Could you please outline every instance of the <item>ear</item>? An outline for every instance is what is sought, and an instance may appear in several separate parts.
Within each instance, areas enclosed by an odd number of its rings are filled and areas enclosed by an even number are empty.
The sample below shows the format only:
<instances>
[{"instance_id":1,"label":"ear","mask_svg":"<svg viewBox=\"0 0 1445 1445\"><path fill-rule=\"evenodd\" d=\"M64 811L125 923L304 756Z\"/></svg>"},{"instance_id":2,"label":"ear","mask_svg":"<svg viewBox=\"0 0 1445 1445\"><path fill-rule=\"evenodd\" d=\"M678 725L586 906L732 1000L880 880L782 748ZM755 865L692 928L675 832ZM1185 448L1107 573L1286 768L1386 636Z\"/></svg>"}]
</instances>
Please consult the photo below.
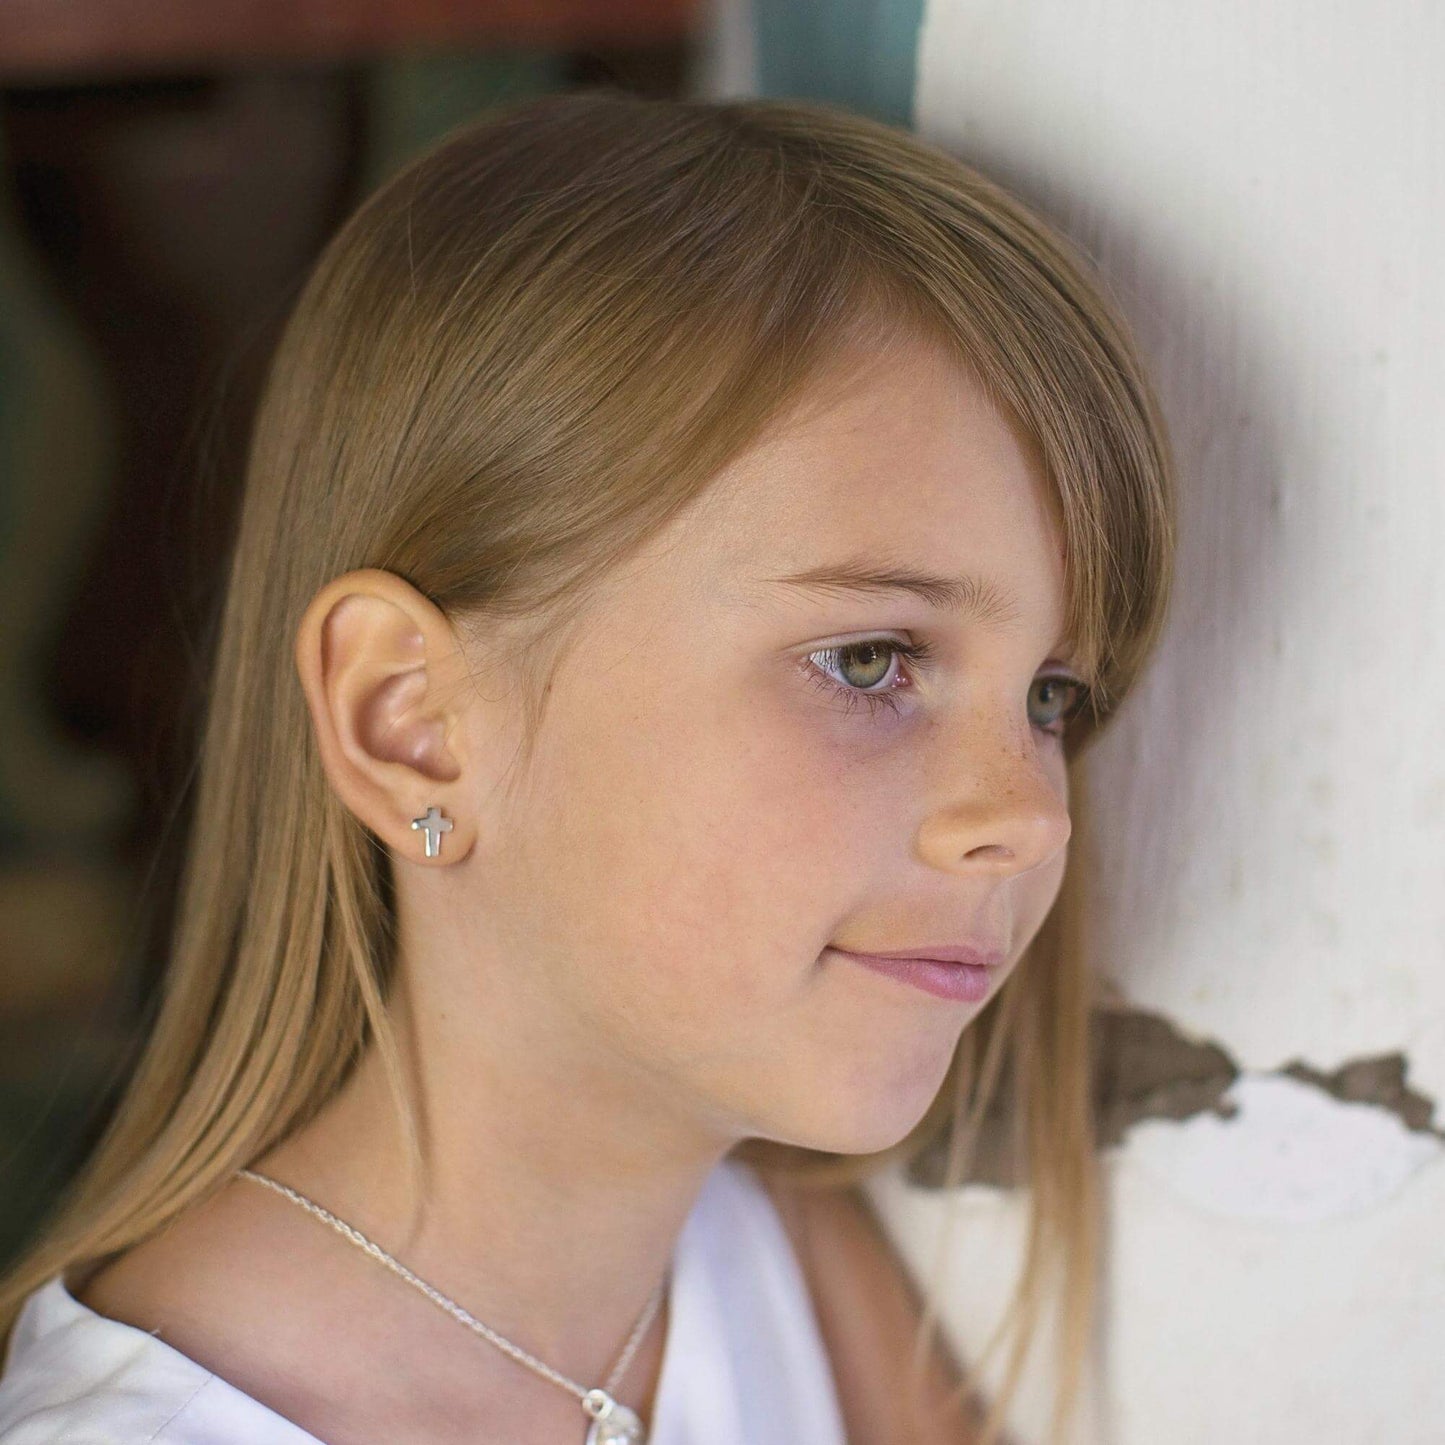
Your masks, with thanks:
<instances>
[{"instance_id":1,"label":"ear","mask_svg":"<svg viewBox=\"0 0 1445 1445\"><path fill-rule=\"evenodd\" d=\"M295 640L295 658L325 772L341 800L397 857L431 866L461 861L475 842L476 825L465 804L466 735L457 700L467 667L457 636L446 617L430 600L399 576L379 569L361 569L342 574L320 590L305 610ZM426 858L425 832L410 825L434 806L452 821L451 831L440 834L437 855Z\"/></svg>"}]
</instances>

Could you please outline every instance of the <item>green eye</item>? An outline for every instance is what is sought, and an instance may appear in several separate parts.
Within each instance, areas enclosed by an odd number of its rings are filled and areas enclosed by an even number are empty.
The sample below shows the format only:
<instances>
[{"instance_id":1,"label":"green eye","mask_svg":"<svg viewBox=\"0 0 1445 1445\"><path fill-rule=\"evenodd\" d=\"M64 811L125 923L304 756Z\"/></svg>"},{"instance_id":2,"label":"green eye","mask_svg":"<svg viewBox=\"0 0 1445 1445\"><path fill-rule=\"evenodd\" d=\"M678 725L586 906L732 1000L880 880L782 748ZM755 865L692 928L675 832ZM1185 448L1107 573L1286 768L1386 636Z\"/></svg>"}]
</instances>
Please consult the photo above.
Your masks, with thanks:
<instances>
[{"instance_id":1,"label":"green eye","mask_svg":"<svg viewBox=\"0 0 1445 1445\"><path fill-rule=\"evenodd\" d=\"M818 649L804 661L809 681L826 694L842 701L845 711L852 712L865 705L873 716L885 708L896 715L902 710L896 694L911 687L911 672L895 668L895 659L901 658L914 665L927 662L933 655L934 647L923 641L903 641L879 637ZM1070 674L1049 674L1036 679L1030 691L1032 725L1060 737L1089 701L1091 694L1088 684ZM1043 716L1034 715L1035 705Z\"/></svg>"},{"instance_id":2,"label":"green eye","mask_svg":"<svg viewBox=\"0 0 1445 1445\"><path fill-rule=\"evenodd\" d=\"M1091 695L1087 684L1076 678L1063 674L1055 674L1036 679L1033 691L1041 695L1041 705L1047 716L1046 720L1036 724L1045 730L1057 734L1062 734L1070 723L1082 710Z\"/></svg>"},{"instance_id":3,"label":"green eye","mask_svg":"<svg viewBox=\"0 0 1445 1445\"><path fill-rule=\"evenodd\" d=\"M878 686L891 676L908 676L893 673L893 658L900 657L912 664L924 662L934 654L932 646L924 642L900 642L894 639L877 638L820 649L805 659L810 681L822 691L840 698L846 711L853 711L863 704L873 715L885 707L896 714L901 710L895 694L902 689L895 683L883 689ZM858 680L836 677L831 669L850 670ZM825 659L821 665L815 659Z\"/></svg>"}]
</instances>

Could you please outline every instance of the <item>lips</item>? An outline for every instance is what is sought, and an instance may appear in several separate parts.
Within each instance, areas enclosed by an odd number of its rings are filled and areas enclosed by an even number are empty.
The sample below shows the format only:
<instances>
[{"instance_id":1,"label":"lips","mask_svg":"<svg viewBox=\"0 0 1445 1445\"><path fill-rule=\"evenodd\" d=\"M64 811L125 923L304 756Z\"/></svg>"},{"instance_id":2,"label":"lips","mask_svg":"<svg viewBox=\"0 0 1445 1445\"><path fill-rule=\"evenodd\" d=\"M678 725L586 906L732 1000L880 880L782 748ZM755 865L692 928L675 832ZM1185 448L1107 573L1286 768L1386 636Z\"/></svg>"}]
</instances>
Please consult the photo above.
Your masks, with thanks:
<instances>
[{"instance_id":1,"label":"lips","mask_svg":"<svg viewBox=\"0 0 1445 1445\"><path fill-rule=\"evenodd\" d=\"M996 984L991 966L974 960L1000 960L1000 950L963 945L926 945L938 953L952 954L950 959L925 958L910 954L903 955L859 953L833 948L827 950L871 973L886 975L919 991L945 1000L980 1003L986 1000Z\"/></svg>"},{"instance_id":2,"label":"lips","mask_svg":"<svg viewBox=\"0 0 1445 1445\"><path fill-rule=\"evenodd\" d=\"M969 964L982 967L996 967L1005 961L1006 950L993 945L941 944L925 945L890 951L864 951L848 949L838 949L859 957L891 960L910 959Z\"/></svg>"}]
</instances>

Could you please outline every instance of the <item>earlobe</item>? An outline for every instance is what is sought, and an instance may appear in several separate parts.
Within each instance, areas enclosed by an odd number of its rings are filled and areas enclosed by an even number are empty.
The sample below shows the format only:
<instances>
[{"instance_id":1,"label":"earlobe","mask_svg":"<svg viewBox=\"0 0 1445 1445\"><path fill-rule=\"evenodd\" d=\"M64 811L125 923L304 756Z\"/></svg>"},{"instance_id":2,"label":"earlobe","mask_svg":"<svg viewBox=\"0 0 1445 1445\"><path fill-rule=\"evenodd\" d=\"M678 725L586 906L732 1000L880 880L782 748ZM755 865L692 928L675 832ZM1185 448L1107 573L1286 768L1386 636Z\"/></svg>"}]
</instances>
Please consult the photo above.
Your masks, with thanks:
<instances>
[{"instance_id":1,"label":"earlobe","mask_svg":"<svg viewBox=\"0 0 1445 1445\"><path fill-rule=\"evenodd\" d=\"M332 788L356 817L402 858L460 860L471 848L470 830L454 803L466 773L465 736L452 679L464 670L456 635L444 615L404 579L378 569L361 569L334 579L319 591L306 610L296 635L295 658L323 765Z\"/></svg>"}]
</instances>

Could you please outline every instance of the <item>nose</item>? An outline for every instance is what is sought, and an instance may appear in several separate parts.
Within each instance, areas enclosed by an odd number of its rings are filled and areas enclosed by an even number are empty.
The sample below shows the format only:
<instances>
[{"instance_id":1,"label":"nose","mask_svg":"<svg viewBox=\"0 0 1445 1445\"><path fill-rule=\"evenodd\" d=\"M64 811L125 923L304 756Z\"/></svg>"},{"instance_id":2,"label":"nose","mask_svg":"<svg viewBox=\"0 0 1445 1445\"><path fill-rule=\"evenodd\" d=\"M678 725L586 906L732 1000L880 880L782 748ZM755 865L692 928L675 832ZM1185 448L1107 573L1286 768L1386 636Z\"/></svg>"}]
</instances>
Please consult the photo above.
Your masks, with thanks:
<instances>
[{"instance_id":1,"label":"nose","mask_svg":"<svg viewBox=\"0 0 1445 1445\"><path fill-rule=\"evenodd\" d=\"M954 730L937 752L938 770L933 776L943 781L919 830L917 844L921 859L944 871L986 872L1008 877L1045 864L1066 846L1072 830L1064 760L1057 745L1037 740L1028 726L1007 725L973 729L962 743ZM1053 746L1053 758L1044 750Z\"/></svg>"}]
</instances>

